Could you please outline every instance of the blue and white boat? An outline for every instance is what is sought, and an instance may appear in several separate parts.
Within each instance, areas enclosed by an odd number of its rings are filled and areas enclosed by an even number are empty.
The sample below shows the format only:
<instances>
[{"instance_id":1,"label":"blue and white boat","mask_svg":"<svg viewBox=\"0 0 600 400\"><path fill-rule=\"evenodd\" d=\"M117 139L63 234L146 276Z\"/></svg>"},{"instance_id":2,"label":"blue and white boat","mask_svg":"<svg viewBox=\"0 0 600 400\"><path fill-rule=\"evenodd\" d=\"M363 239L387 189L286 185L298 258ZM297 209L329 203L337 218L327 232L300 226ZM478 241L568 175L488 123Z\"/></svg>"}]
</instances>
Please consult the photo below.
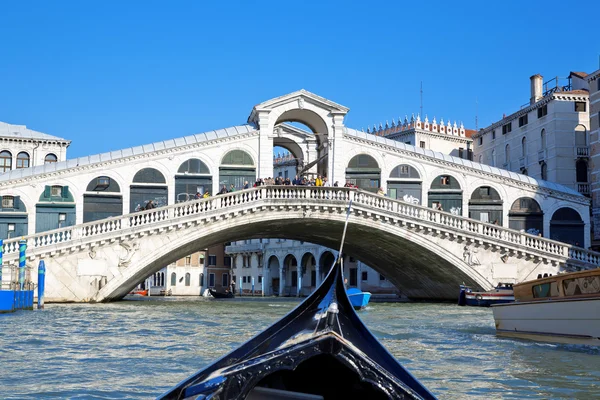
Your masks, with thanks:
<instances>
[{"instance_id":1,"label":"blue and white boat","mask_svg":"<svg viewBox=\"0 0 600 400\"><path fill-rule=\"evenodd\" d=\"M356 310L364 309L368 304L371 296L371 292L363 292L356 288L349 288L346 292L351 304L354 308Z\"/></svg>"},{"instance_id":2,"label":"blue and white boat","mask_svg":"<svg viewBox=\"0 0 600 400\"><path fill-rule=\"evenodd\" d=\"M463 306L472 306L489 307L494 304L499 304L512 302L515 300L513 288L513 283L500 283L493 289L486 292L475 292L469 287L465 285L460 285L460 291L458 305Z\"/></svg>"}]
</instances>

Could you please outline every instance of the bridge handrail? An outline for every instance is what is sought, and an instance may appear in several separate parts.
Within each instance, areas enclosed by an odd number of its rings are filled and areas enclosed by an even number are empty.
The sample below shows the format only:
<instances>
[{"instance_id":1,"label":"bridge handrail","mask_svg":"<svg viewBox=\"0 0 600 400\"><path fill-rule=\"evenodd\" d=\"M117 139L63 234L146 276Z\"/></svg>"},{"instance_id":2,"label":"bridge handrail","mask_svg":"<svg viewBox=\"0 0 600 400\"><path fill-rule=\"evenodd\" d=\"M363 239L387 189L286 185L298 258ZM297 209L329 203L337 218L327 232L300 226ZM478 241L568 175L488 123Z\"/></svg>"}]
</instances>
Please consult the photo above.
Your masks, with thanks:
<instances>
[{"instance_id":1,"label":"bridge handrail","mask_svg":"<svg viewBox=\"0 0 600 400\"><path fill-rule=\"evenodd\" d=\"M357 189L341 187L283 186L263 186L259 187L171 205L95 221L3 241L5 256L19 252L19 240L26 240L30 250L101 235L111 232L124 231L136 227L150 225L160 221L173 220L187 215L202 214L240 204L249 204L260 200L279 199L302 199L323 201L325 206L327 201L337 201L345 203L352 199L355 204L383 210L407 217L414 220L419 220L460 231L479 235L499 241L522 246L537 251L572 260L596 265L600 264L600 253L523 232L414 204L394 199Z\"/></svg>"}]
</instances>

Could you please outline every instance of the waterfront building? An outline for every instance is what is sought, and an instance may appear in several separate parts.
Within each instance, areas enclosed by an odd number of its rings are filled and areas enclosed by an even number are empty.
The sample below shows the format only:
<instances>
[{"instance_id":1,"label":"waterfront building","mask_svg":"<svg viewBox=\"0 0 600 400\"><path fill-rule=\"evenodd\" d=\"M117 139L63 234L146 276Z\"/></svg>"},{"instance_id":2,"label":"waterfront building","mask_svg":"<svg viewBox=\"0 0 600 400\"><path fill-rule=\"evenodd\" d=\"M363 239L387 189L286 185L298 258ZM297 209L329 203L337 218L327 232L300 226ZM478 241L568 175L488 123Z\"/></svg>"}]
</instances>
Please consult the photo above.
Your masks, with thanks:
<instances>
[{"instance_id":1,"label":"waterfront building","mask_svg":"<svg viewBox=\"0 0 600 400\"><path fill-rule=\"evenodd\" d=\"M337 251L315 244L293 240L277 239L251 239L228 243L224 251L232 258L232 272L233 278L236 283L236 292L248 295L265 295L292 296L307 296L317 287L328 272L337 255ZM376 294L399 294L399 292L385 277L355 258L345 255L344 260L344 274L348 281L348 287L353 287Z\"/></svg>"},{"instance_id":2,"label":"waterfront building","mask_svg":"<svg viewBox=\"0 0 600 400\"><path fill-rule=\"evenodd\" d=\"M557 77L544 83L542 75L537 74L530 78L530 101L518 110L474 134L474 160L481 163L520 173L538 179L551 181L568 187L589 197L590 187L588 169L589 155L589 88L586 79L587 74L580 72L572 72L565 80Z\"/></svg>"},{"instance_id":3,"label":"waterfront building","mask_svg":"<svg viewBox=\"0 0 600 400\"><path fill-rule=\"evenodd\" d=\"M586 196L590 196L589 165L589 87L586 78L587 74L580 72L571 72L567 79L555 78L544 83L542 75L535 75L530 78L530 101L518 110L485 128L473 135L475 161L530 176L536 179L551 181L570 188ZM585 245L584 219L580 214L568 208L553 211L550 222L550 238L580 246ZM542 226L541 215L542 209L536 201L516 201L511 205L510 212L514 217L508 227L543 234L549 231Z\"/></svg>"},{"instance_id":4,"label":"waterfront building","mask_svg":"<svg viewBox=\"0 0 600 400\"><path fill-rule=\"evenodd\" d=\"M231 257L224 255L224 245L216 245L189 255L170 264L146 278L140 287L149 289L150 295L162 295L167 294L177 296L201 296L207 288L223 291L231 286Z\"/></svg>"},{"instance_id":5,"label":"waterfront building","mask_svg":"<svg viewBox=\"0 0 600 400\"><path fill-rule=\"evenodd\" d=\"M596 250L600 249L600 69L585 77L588 83L589 93L589 107L590 129L589 141L590 149L590 159L589 164L591 188L592 206L592 248Z\"/></svg>"}]
</instances>

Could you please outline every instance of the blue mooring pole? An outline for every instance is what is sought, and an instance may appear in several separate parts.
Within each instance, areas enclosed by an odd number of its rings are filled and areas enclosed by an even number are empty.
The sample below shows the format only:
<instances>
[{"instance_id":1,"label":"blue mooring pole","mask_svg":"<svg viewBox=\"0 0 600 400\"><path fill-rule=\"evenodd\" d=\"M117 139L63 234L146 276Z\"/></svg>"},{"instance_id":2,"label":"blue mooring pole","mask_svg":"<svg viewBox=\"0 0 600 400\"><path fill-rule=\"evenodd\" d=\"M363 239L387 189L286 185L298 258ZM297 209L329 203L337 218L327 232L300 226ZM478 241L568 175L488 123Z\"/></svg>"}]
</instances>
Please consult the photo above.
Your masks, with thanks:
<instances>
[{"instance_id":1,"label":"blue mooring pole","mask_svg":"<svg viewBox=\"0 0 600 400\"><path fill-rule=\"evenodd\" d=\"M45 280L45 275L46 269L44 260L39 261L38 270L38 303L37 308L39 309L43 309L44 307L44 302Z\"/></svg>"},{"instance_id":2,"label":"blue mooring pole","mask_svg":"<svg viewBox=\"0 0 600 400\"><path fill-rule=\"evenodd\" d=\"M26 257L25 253L26 253L27 242L24 240L20 240L19 243L19 280L20 290L24 290L25 277Z\"/></svg>"},{"instance_id":3,"label":"blue mooring pole","mask_svg":"<svg viewBox=\"0 0 600 400\"><path fill-rule=\"evenodd\" d=\"M251 278L252 295L253 296L254 296L255 286L255 284L254 277Z\"/></svg>"},{"instance_id":4,"label":"blue mooring pole","mask_svg":"<svg viewBox=\"0 0 600 400\"><path fill-rule=\"evenodd\" d=\"M3 254L3 241L4 240L0 239L0 290L2 290L2 272Z\"/></svg>"}]
</instances>

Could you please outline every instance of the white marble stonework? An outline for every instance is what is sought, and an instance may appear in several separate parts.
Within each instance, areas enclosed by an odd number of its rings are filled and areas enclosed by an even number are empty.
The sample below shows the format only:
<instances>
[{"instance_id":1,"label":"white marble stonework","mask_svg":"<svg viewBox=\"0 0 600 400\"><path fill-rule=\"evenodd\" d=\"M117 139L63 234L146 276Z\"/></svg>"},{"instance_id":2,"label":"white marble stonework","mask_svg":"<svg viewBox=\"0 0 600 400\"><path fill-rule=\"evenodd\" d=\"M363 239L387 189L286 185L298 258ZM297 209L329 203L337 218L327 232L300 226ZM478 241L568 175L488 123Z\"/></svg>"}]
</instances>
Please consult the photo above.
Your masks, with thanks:
<instances>
[{"instance_id":1,"label":"white marble stonework","mask_svg":"<svg viewBox=\"0 0 600 400\"><path fill-rule=\"evenodd\" d=\"M570 246L508 230L508 216L510 205L523 196L535 199L544 211L544 232L550 231L550 216L561 207L570 207L579 214L585 226L584 248L589 245L589 200L571 188L409 145L349 128L343 124L348 108L302 90L259 104L253 108L247 124L42 166L11 171L0 175L0 196L19 196L27 210L35 210L45 186L67 186L74 199L76 226L36 234L36 212L28 212L28 244L31 264L43 257L52 265L49 274L49 297L56 300L97 301L119 297L147 276L171 262L207 245L243 239L232 223L256 223L246 237L272 237L268 221L302 216L319 223L342 218L342 204L333 200L333 192L324 191L317 208L313 209L299 199L255 199L248 205L232 203L222 207L219 202L225 197L212 198L206 204L220 207L205 214L174 215L195 202L175 204L175 176L180 166L189 159L200 159L210 171L214 193L218 192L221 161L230 150L243 150L252 162L259 178L273 177L273 147L283 145L306 165L322 160L310 167L313 172L328 176L330 182L345 182L347 165L354 156L364 154L375 159L381 171L381 184L385 190L390 171L402 164L409 165L418 171L422 184L421 203L426 205L430 183L441 175L448 175L459 183L463 194L462 215L454 216L415 205L403 216L393 214L409 203L390 201L394 206L384 214L365 209L356 224L367 232L384 228L389 234L437 254L446 254L445 265L454 265L480 287L490 287L493 282L492 264L498 262L498 252L504 251L518 261L518 281L543 268L536 265L551 265L547 269L555 272L575 254L583 267L594 261L595 254L579 249L574 254ZM119 184L124 216L130 214L130 186L135 174L143 168L154 168L164 175L168 189L167 206L146 213L136 214L136 218L116 217L81 225L83 218L83 198L89 183L100 176L108 176ZM503 226L491 227L467 218L471 193L483 185L496 189L502 199ZM330 239L320 236L321 231L299 232L300 240L328 245ZM382 260L369 262L367 257L357 257L393 280L392 265L381 265ZM471 246L479 246L477 257L481 264L467 265L462 254ZM5 261L13 262L16 239L6 240ZM418 289L426 296L436 297L434 290L445 291L438 283ZM313 133L296 129L284 123L296 120L313 129ZM141 226L129 224L140 215L153 216ZM411 218L430 220L423 226L409 222ZM506 237L521 238L518 245L505 243ZM382 256L387 261L394 260L392 248ZM440 283L445 273L427 279ZM506 236L492 239L494 229ZM525 242L529 243L526 251L519 253ZM465 230L470 232L464 239L459 239ZM469 231L468 225L484 231ZM443 231L435 224L443 224Z\"/></svg>"}]
</instances>

